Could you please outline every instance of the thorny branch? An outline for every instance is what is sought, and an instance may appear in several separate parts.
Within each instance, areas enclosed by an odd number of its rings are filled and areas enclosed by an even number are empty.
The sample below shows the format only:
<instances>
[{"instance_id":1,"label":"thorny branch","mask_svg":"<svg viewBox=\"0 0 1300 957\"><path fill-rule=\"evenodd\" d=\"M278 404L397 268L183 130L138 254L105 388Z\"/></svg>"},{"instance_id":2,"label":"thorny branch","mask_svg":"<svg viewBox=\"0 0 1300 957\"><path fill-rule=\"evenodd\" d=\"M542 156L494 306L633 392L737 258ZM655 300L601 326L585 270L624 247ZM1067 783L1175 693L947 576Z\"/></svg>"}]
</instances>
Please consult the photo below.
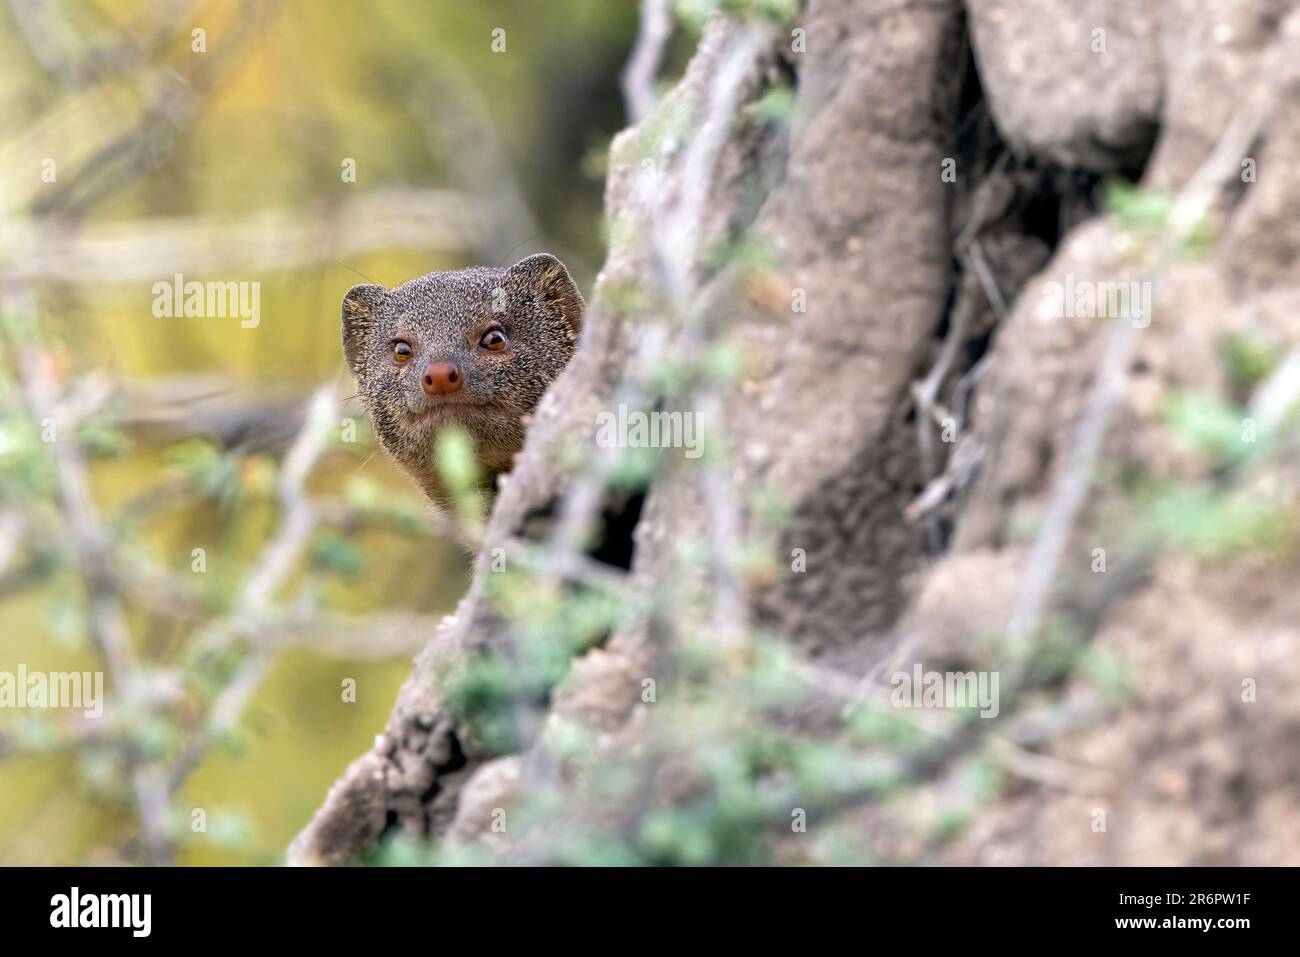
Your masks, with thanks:
<instances>
[{"instance_id":1,"label":"thorny branch","mask_svg":"<svg viewBox=\"0 0 1300 957\"><path fill-rule=\"evenodd\" d=\"M1093 473L1111 418L1123 395L1123 382L1136 348L1141 327L1132 319L1116 318L1108 336L1104 356L1062 471L1053 490L1040 531L1029 553L1008 626L1008 635L1013 643L1033 638L1038 631L1063 554L1092 481ZM1259 135L1270 101L1256 93L1223 131L1213 151L1177 197L1150 269L1141 282L1154 283L1173 261L1179 250L1206 216L1222 189L1237 175L1239 162ZM1264 77L1283 48L1279 44L1261 68ZM1255 84L1251 89L1268 91L1272 88Z\"/></svg>"},{"instance_id":2,"label":"thorny branch","mask_svg":"<svg viewBox=\"0 0 1300 957\"><path fill-rule=\"evenodd\" d=\"M126 619L107 557L107 538L89 493L88 474L75 437L76 422L60 422L56 387L46 359L31 342L19 346L19 367L22 386L33 421L51 423L65 432L51 444L56 470L56 489L81 574L87 586L90 609L90 633L118 697L127 704L142 692L142 681ZM166 796L156 769L132 755L127 755L134 798L142 832L142 843L147 860L157 865L170 860ZM29 291L10 288L3 299L3 311L10 324L30 320L34 305Z\"/></svg>"}]
</instances>

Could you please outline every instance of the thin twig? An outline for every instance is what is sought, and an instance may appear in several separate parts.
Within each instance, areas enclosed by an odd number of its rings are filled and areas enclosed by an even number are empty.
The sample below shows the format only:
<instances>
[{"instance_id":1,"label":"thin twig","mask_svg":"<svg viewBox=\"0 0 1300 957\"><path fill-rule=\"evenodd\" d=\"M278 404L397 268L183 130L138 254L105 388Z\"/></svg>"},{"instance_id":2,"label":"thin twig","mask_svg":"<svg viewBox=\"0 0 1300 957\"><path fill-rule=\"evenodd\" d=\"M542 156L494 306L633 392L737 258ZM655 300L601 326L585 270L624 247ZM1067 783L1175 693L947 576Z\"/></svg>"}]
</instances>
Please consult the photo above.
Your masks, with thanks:
<instances>
[{"instance_id":1,"label":"thin twig","mask_svg":"<svg viewBox=\"0 0 1300 957\"><path fill-rule=\"evenodd\" d=\"M82 225L74 220L50 217L11 222L0 243L0 265L9 277L99 283L151 283L180 274L187 276L287 270L359 256L379 249L402 248L447 252L485 245L484 205L460 192L442 190L383 189L352 196L330 208L261 211L241 219L215 215Z\"/></svg>"},{"instance_id":2,"label":"thin twig","mask_svg":"<svg viewBox=\"0 0 1300 957\"><path fill-rule=\"evenodd\" d=\"M1136 347L1139 329L1133 320L1121 317L1114 320L1101 364L1061 474L1053 490L1040 531L1029 554L1008 626L1008 636L1013 645L1033 636L1039 628L1061 558L1091 484L1092 474L1112 415L1123 393L1122 385ZM1267 105L1258 95L1228 125L1210 155L1179 194L1155 256L1155 264L1142 281L1151 284L1164 273L1187 238L1207 215L1221 187L1237 175L1241 156L1246 156L1262 125Z\"/></svg>"},{"instance_id":3,"label":"thin twig","mask_svg":"<svg viewBox=\"0 0 1300 957\"><path fill-rule=\"evenodd\" d=\"M634 46L620 79L627 113L629 126L638 124L648 115L656 102L655 83L673 27L671 5L669 0L641 0L639 27Z\"/></svg>"},{"instance_id":4,"label":"thin twig","mask_svg":"<svg viewBox=\"0 0 1300 957\"><path fill-rule=\"evenodd\" d=\"M316 514L311 500L304 494L305 482L316 461L326 448L329 425L336 419L337 407L331 386L320 388L311 401L305 423L282 466L278 493L284 513L277 530L247 578L230 618L209 629L198 643L201 651L223 646L232 634L257 634L256 622L269 615L271 598L296 565L316 525ZM255 642L249 657L232 681L223 689L209 711L204 727L192 734L169 771L168 785L171 790L178 789L214 742L234 727L268 668L272 656L270 645Z\"/></svg>"},{"instance_id":5,"label":"thin twig","mask_svg":"<svg viewBox=\"0 0 1300 957\"><path fill-rule=\"evenodd\" d=\"M90 494L88 475L75 434L76 422L58 421L58 392L47 358L31 340L18 346L20 380L33 420L52 423L56 431L50 444L55 466L56 493L88 595L90 634L119 700L131 702L139 689L140 677L127 621L108 562L106 536ZM168 835L168 799L147 762L131 757L131 784L141 831L142 849L149 863L164 864L170 860L171 847ZM12 284L6 289L4 313L21 321L33 316L33 298L29 288Z\"/></svg>"}]
</instances>

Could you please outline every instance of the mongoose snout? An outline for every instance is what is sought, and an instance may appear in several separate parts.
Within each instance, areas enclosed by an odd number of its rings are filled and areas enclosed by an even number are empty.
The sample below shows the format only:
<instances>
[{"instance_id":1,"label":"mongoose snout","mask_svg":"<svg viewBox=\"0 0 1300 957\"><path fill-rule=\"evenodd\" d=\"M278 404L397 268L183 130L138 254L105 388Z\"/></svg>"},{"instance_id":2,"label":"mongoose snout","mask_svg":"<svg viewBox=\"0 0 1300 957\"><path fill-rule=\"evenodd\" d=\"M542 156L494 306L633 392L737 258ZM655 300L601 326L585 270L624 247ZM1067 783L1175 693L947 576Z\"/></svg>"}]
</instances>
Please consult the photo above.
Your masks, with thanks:
<instances>
[{"instance_id":1,"label":"mongoose snout","mask_svg":"<svg viewBox=\"0 0 1300 957\"><path fill-rule=\"evenodd\" d=\"M427 395L432 396L450 394L460 391L463 385L463 376L458 366L454 363L446 361L438 361L430 364L426 369L422 378L422 388Z\"/></svg>"}]
</instances>

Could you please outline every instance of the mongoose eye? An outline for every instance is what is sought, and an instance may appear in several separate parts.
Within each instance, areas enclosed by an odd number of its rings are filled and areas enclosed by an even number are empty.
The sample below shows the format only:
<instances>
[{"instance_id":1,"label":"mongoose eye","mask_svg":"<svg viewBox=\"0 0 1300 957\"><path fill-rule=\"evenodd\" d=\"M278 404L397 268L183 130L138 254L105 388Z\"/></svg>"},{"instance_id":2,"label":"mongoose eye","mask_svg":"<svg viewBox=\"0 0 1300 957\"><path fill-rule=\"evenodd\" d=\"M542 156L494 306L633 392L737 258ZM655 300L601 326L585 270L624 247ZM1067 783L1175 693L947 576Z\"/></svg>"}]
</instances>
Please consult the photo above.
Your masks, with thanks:
<instances>
[{"instance_id":1,"label":"mongoose eye","mask_svg":"<svg viewBox=\"0 0 1300 957\"><path fill-rule=\"evenodd\" d=\"M501 351L508 347L509 343L509 339L503 331L495 329L486 332L480 341L480 346L491 351Z\"/></svg>"},{"instance_id":2,"label":"mongoose eye","mask_svg":"<svg viewBox=\"0 0 1300 957\"><path fill-rule=\"evenodd\" d=\"M400 340L393 343L393 360L398 363L404 363L410 360L413 354L413 351L409 343Z\"/></svg>"}]
</instances>

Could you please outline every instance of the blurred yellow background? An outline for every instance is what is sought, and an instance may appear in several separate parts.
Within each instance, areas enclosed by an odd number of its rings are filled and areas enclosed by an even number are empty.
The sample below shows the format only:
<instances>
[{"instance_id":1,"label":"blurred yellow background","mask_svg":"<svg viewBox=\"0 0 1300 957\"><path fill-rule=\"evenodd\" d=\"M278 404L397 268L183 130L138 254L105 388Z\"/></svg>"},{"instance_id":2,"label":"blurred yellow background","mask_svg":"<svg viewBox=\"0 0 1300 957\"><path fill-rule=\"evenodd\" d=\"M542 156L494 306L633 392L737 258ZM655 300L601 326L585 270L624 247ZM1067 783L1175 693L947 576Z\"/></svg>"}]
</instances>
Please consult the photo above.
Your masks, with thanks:
<instances>
[{"instance_id":1,"label":"blurred yellow background","mask_svg":"<svg viewBox=\"0 0 1300 957\"><path fill-rule=\"evenodd\" d=\"M339 302L349 286L370 278L391 286L429 270L511 261L543 248L563 256L585 290L600 259L601 156L610 136L625 123L617 78L636 30L636 4L615 0L378 2L374 1L0 4L0 211L0 272L29 281L42 341L65 386L95 372L138 399L212 381L220 398L291 419L321 384L335 383L340 400L355 391L339 357ZM180 864L274 864L338 775L379 733L408 667L409 650L371 661L321 654L307 643L277 653L232 736L209 751L176 795L171 824ZM202 412L159 433L124 427L113 450L90 458L91 489L100 515L121 544L180 577L191 573L192 548L207 550L204 595L233 596L276 527L279 511L265 479L287 442L232 437L186 446L186 431L201 432ZM110 751L18 746L0 760L0 865L119 862L136 825ZM466 560L454 546L430 536L368 526L329 539L344 557L295 574L281 598L306 588L320 607L356 615L409 612L424 621L453 609L466 581ZM0 593L0 669L96 669L87 637L85 591L75 574L55 561L39 578ZM234 318L157 318L152 283L172 280L167 249L121 262L122 276L68 277L81 266L72 244L103 239L99 261L113 271L113 245L138 225L142 235L179 235L187 262L212 260L212 273L184 270L186 279L260 283L260 324L247 330ZM345 404L362 432L356 447L332 446L311 476L312 492L376 495L417 512L426 506L374 446L354 402ZM220 495L162 505L131 528L114 524L175 476L177 446L230 457L239 506L220 505ZM183 667L199 624L126 603L135 649L146 670ZM464 241L398 235L376 196L402 210L407 198L443 202ZM256 238L273 244L288 223L307 224L302 262L261 270ZM49 525L28 525L16 554L61 553ZM0 454L0 508L32 508L16 494L15 456ZM38 740L29 714L0 709L0 729ZM157 730L166 748L184 745L184 722ZM43 222L69 222L68 233L40 236ZM340 700L345 678L356 679L356 703ZM194 809L206 812L206 831L190 828ZM371 210L374 222L353 222L356 209ZM13 374L13 348L0 364Z\"/></svg>"}]
</instances>

